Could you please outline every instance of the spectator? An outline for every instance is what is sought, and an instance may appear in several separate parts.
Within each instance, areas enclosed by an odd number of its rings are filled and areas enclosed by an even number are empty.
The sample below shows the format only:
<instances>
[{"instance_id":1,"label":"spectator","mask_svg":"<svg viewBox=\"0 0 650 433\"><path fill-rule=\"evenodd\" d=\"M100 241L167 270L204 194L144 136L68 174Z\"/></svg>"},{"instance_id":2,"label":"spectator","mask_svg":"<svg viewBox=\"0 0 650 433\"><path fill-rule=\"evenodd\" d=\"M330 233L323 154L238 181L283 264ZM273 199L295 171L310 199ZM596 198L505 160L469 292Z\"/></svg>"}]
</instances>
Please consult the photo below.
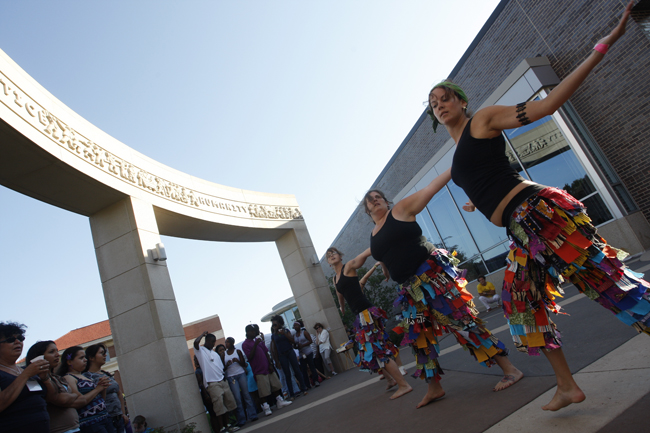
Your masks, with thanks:
<instances>
[{"instance_id":1,"label":"spectator","mask_svg":"<svg viewBox=\"0 0 650 433\"><path fill-rule=\"evenodd\" d=\"M200 365L196 356L194 356L195 374L198 384L200 390L201 396L204 406L208 412L212 430L218 433L219 427L217 417L214 411L211 399L206 389L203 384L203 374Z\"/></svg>"},{"instance_id":2,"label":"spectator","mask_svg":"<svg viewBox=\"0 0 650 433\"><path fill-rule=\"evenodd\" d=\"M479 275L477 289L478 289L479 299L483 304L488 312L492 309L490 305L495 303L501 308L501 300L500 296L496 292L496 290L493 284L489 282L486 282L486 279L484 275Z\"/></svg>"},{"instance_id":3,"label":"spectator","mask_svg":"<svg viewBox=\"0 0 650 433\"><path fill-rule=\"evenodd\" d=\"M50 419L46 407L44 386L49 380L49 363L43 359L34 361L24 369L17 366L16 362L22 353L25 329L25 325L9 322L0 322L0 423L3 433L21 433L29 431L31 433L50 433Z\"/></svg>"},{"instance_id":4,"label":"spectator","mask_svg":"<svg viewBox=\"0 0 650 433\"><path fill-rule=\"evenodd\" d=\"M310 334L306 330L301 322L297 321L292 325L295 333L294 339L297 347L300 353L300 365L305 383L309 387L310 380L309 382L308 367L311 371L313 384L317 387L319 386L318 376L314 362L314 355L312 347L312 339Z\"/></svg>"},{"instance_id":5,"label":"spectator","mask_svg":"<svg viewBox=\"0 0 650 433\"><path fill-rule=\"evenodd\" d=\"M153 429L149 428L147 428L147 424L145 416L137 415L133 421L133 423L134 433L148 433L153 432Z\"/></svg>"},{"instance_id":6,"label":"spectator","mask_svg":"<svg viewBox=\"0 0 650 433\"><path fill-rule=\"evenodd\" d=\"M216 341L216 337L206 331L194 340L194 346L195 354L203 373L203 383L211 399L214 411L219 422L219 431L228 425L226 412L235 410L237 406L232 393L225 379L225 375L224 366L220 355L213 351ZM203 346L199 346L202 337L206 338ZM240 430L236 426L231 431Z\"/></svg>"},{"instance_id":7,"label":"spectator","mask_svg":"<svg viewBox=\"0 0 650 433\"><path fill-rule=\"evenodd\" d=\"M78 394L71 393L65 380L52 372L60 365L60 356L56 344L52 341L39 341L32 346L28 351L25 364L29 365L35 360L42 358L49 363L49 374L50 380L46 382L47 388L47 393L46 397L47 405L47 409L50 419L50 433L63 433L73 431L79 431L79 417L76 408L81 407L85 405L85 399L78 396Z\"/></svg>"},{"instance_id":8,"label":"spectator","mask_svg":"<svg viewBox=\"0 0 650 433\"><path fill-rule=\"evenodd\" d=\"M307 395L307 390L303 380L297 358L293 350L294 339L289 329L284 327L284 320L281 316L277 315L271 318L273 336L272 337L271 350L276 364L280 364L286 378L291 401L295 398L296 394L291 383L291 374L292 370L299 383L301 395Z\"/></svg>"},{"instance_id":9,"label":"spectator","mask_svg":"<svg viewBox=\"0 0 650 433\"><path fill-rule=\"evenodd\" d=\"M254 405L248 390L246 371L247 364L241 351L234 346L235 342L234 338L228 337L226 340L226 348L224 358L228 383L237 403L237 422L240 427L245 424L247 415L249 420L254 421L258 419Z\"/></svg>"},{"instance_id":10,"label":"spectator","mask_svg":"<svg viewBox=\"0 0 650 433\"><path fill-rule=\"evenodd\" d=\"M259 399L263 401L262 408L267 416L272 413L268 402L263 400L269 397L275 397L276 401L276 406L278 409L290 405L292 402L284 401L281 395L281 385L270 358L267 347L260 336L259 327L256 325L247 325L245 329L246 335L246 339L242 346L243 351L247 358L255 378L258 388Z\"/></svg>"},{"instance_id":11,"label":"spectator","mask_svg":"<svg viewBox=\"0 0 650 433\"><path fill-rule=\"evenodd\" d=\"M337 374L334 369L330 358L330 354L332 349L331 345L328 331L324 328L322 324L317 323L314 327L318 334L319 349L323 362L323 364L327 366L333 376Z\"/></svg>"},{"instance_id":12,"label":"spectator","mask_svg":"<svg viewBox=\"0 0 650 433\"><path fill-rule=\"evenodd\" d=\"M106 362L107 348L102 344L96 344L87 347L85 351L87 360L88 361L84 375L95 382L103 377L107 377L110 383L107 389L105 398L107 409L116 433L124 433L126 423L128 422L128 418L126 414L125 403L122 391L119 384L109 372L103 371L100 369Z\"/></svg>"},{"instance_id":13,"label":"spectator","mask_svg":"<svg viewBox=\"0 0 650 433\"><path fill-rule=\"evenodd\" d=\"M86 369L87 361L85 352L81 346L74 346L65 350L62 355L63 360L60 364L56 374L64 378L73 393L77 394L79 398L83 398L84 405L77 408L80 424L80 429L81 433L114 433L112 422L107 410L104 398L106 389L109 385L109 381L107 377L102 378L96 383L81 374Z\"/></svg>"}]
</instances>

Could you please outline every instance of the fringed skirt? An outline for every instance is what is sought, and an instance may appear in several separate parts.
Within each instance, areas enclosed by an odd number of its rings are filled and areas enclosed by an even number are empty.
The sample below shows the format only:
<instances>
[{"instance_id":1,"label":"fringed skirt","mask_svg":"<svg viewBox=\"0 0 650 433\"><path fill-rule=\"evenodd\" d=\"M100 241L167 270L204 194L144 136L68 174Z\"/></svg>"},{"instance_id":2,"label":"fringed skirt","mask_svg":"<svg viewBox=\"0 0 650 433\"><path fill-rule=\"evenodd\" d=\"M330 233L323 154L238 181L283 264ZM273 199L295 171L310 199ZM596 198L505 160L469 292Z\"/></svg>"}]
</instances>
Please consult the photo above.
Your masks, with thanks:
<instances>
[{"instance_id":1,"label":"fringed skirt","mask_svg":"<svg viewBox=\"0 0 650 433\"><path fill-rule=\"evenodd\" d=\"M558 313L560 308L553 300L564 293L559 285L568 278L582 293L611 311L618 319L642 332L650 334L650 284L642 279L643 275L633 272L620 263L628 254L608 245L597 233L585 211L585 206L563 190L549 187L528 198L511 215L508 231L511 242L502 294L503 306L517 350L538 356L541 348L551 350L561 346L561 339L555 325L550 318L550 313Z\"/></svg>"},{"instance_id":2,"label":"fringed skirt","mask_svg":"<svg viewBox=\"0 0 650 433\"><path fill-rule=\"evenodd\" d=\"M419 267L414 276L400 286L398 296L394 304L401 305L403 320L394 330L404 334L402 343L409 343L413 349L417 365L413 377L421 377L427 381L438 380L443 372L438 361L439 351L437 337L444 333L452 333L463 348L469 351L478 362L486 366L494 364L494 355L508 355L504 343L500 341L485 328L472 301L472 296L465 288L467 282L456 267L459 261L444 250L434 250L426 261Z\"/></svg>"},{"instance_id":3,"label":"fringed skirt","mask_svg":"<svg viewBox=\"0 0 650 433\"><path fill-rule=\"evenodd\" d=\"M394 358L399 352L394 343L390 341L388 333L385 329L385 322L387 318L387 314L383 309L373 306L356 315L354 323L355 339L358 350L354 363L362 368L373 372L377 372L383 367L385 363Z\"/></svg>"}]
</instances>

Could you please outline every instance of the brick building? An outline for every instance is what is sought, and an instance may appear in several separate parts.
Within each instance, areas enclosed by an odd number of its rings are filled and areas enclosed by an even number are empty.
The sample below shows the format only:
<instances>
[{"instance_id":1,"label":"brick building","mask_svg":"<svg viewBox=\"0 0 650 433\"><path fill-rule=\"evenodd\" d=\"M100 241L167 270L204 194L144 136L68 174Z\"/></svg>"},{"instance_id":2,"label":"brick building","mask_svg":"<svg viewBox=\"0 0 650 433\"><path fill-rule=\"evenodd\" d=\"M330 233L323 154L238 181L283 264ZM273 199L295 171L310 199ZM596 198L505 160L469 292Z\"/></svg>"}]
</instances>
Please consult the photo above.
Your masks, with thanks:
<instances>
[{"instance_id":1,"label":"brick building","mask_svg":"<svg viewBox=\"0 0 650 433\"><path fill-rule=\"evenodd\" d=\"M650 0L640 0L636 5L625 35L610 51L573 96L557 113L526 126L505 132L512 165L525 177L542 184L566 189L587 205L589 213L600 232L611 244L634 254L650 248L650 189L648 182L650 171L650 35ZM508 105L545 96L563 78L585 59L597 41L608 33L619 20L624 5L618 0L502 0L448 77L463 88L469 98L469 111L474 112L487 105ZM504 229L493 226L478 212L466 213L459 208L468 200L463 191L452 182L437 194L417 219L426 237L439 247L457 251L470 281L480 273L488 274L488 280L500 285L508 245ZM428 117L424 111L382 172L370 187L384 191L389 199L396 201L416 191L450 166L455 144L442 126L435 135ZM353 257L368 247L373 221L358 207L332 244ZM332 273L323 258L321 262L326 274ZM436 47L432 45L429 52L435 54Z\"/></svg>"}]
</instances>

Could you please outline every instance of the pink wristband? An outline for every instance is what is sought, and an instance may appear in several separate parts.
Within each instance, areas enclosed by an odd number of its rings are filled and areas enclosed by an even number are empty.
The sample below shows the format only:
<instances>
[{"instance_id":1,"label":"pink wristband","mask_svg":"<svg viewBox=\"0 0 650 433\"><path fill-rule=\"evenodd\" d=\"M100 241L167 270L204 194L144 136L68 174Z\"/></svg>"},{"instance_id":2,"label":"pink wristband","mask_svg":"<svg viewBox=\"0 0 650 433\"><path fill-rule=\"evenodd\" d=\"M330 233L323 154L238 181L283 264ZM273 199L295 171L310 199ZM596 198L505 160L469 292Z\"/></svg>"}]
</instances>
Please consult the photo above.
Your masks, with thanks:
<instances>
[{"instance_id":1,"label":"pink wristband","mask_svg":"<svg viewBox=\"0 0 650 433\"><path fill-rule=\"evenodd\" d=\"M593 49L598 52L604 55L606 54L609 48L609 45L607 44L597 44Z\"/></svg>"}]
</instances>

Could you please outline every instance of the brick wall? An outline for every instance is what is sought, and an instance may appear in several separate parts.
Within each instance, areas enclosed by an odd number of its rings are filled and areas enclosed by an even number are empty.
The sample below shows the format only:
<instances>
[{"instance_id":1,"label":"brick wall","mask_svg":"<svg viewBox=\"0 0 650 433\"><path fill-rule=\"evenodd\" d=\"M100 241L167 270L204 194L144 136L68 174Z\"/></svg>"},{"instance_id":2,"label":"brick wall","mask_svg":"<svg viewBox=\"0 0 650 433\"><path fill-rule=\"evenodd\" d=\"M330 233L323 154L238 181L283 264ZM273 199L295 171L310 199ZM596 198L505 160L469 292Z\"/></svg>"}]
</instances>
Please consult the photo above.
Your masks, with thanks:
<instances>
[{"instance_id":1,"label":"brick wall","mask_svg":"<svg viewBox=\"0 0 650 433\"><path fill-rule=\"evenodd\" d=\"M483 102L523 59L540 55L548 57L559 78L565 78L590 52L595 43L613 28L623 10L622 2L614 0L504 0L501 4L502 10L452 78L464 89L470 100L469 110L478 108ZM573 96L571 102L646 218L650 221L650 138L650 41L636 22L630 19L625 36L615 45ZM414 126L412 132L393 159L392 163L377 181L375 187L384 191L389 198L394 197L444 144L450 137L442 127L434 135L428 118L420 118ZM357 209L333 243L351 258L368 247L372 222L361 209ZM332 274L323 258L323 267L327 276Z\"/></svg>"}]
</instances>

